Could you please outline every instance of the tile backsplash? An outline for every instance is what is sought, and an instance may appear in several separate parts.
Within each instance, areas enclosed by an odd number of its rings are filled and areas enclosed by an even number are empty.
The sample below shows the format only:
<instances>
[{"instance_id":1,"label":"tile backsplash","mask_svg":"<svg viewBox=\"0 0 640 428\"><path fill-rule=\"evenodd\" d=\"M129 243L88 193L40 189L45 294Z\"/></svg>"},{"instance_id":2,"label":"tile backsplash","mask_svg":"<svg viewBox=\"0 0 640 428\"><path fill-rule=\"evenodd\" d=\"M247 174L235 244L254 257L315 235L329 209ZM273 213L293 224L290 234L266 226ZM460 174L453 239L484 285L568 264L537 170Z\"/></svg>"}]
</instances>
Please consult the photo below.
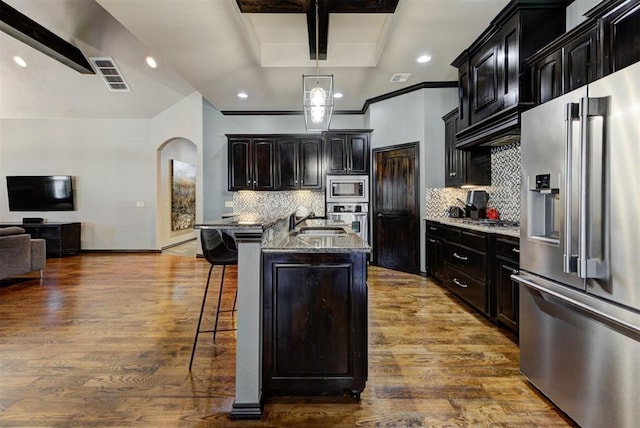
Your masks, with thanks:
<instances>
[{"instance_id":1,"label":"tile backsplash","mask_svg":"<svg viewBox=\"0 0 640 428\"><path fill-rule=\"evenodd\" d=\"M488 206L496 208L500 214L500 219L515 221L520 221L520 196L521 174L521 162L520 141L506 145L491 148L491 163L492 173L491 186L483 186L475 187L476 190L486 190L489 194ZM441 217L450 205L458 205L456 198L465 200L467 190L456 188L426 188L426 212L428 217Z\"/></svg>"},{"instance_id":2,"label":"tile backsplash","mask_svg":"<svg viewBox=\"0 0 640 428\"><path fill-rule=\"evenodd\" d=\"M256 213L266 217L273 216L287 215L296 210L298 206L303 206L315 213L316 216L324 216L325 212L324 195L324 191L306 191L241 191L233 193L234 212L252 213Z\"/></svg>"}]
</instances>

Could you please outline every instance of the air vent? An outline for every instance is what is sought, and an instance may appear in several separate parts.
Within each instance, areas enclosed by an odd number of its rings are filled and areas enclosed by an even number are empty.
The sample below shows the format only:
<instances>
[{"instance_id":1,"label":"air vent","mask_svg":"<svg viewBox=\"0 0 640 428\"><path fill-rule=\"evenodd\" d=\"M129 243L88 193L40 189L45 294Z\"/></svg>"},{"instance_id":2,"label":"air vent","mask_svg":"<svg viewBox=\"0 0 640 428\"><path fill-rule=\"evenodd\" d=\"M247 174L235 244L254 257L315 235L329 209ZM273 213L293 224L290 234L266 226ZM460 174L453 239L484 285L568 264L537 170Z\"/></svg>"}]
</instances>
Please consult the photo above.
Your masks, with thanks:
<instances>
[{"instance_id":1,"label":"air vent","mask_svg":"<svg viewBox=\"0 0 640 428\"><path fill-rule=\"evenodd\" d=\"M130 89L112 58L108 57L90 57L89 59L96 71L102 78L112 92L130 92Z\"/></svg>"},{"instance_id":2,"label":"air vent","mask_svg":"<svg viewBox=\"0 0 640 428\"><path fill-rule=\"evenodd\" d=\"M398 83L405 82L410 78L411 74L412 73L397 73L393 74L390 80L390 82L394 83Z\"/></svg>"}]
</instances>

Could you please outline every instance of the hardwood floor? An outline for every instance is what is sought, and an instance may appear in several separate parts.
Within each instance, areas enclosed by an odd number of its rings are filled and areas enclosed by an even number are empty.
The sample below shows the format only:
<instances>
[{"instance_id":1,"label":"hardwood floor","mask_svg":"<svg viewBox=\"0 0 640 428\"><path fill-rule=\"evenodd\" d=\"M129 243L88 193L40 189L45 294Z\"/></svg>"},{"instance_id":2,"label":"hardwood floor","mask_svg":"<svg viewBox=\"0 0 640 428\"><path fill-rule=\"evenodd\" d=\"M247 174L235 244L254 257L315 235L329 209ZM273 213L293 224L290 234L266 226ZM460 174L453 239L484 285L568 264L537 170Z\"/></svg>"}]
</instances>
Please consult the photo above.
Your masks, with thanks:
<instances>
[{"instance_id":1,"label":"hardwood floor","mask_svg":"<svg viewBox=\"0 0 640 428\"><path fill-rule=\"evenodd\" d=\"M423 277L373 267L369 267L369 380L359 403L347 398L267 398L262 421L229 421L228 416L234 397L235 332L219 333L216 345L201 336L191 375L188 365L201 297L209 265L204 259L166 254L83 254L61 259L48 259L44 279L15 280L0 282L0 426L144 426L155 427L196 426L271 427L282 426L315 427L390 426L572 426L571 422L534 390L518 372L518 346L482 318L469 312L443 289ZM235 286L235 270L228 269L223 305L231 305ZM216 296L221 268L215 268L210 294Z\"/></svg>"}]
</instances>

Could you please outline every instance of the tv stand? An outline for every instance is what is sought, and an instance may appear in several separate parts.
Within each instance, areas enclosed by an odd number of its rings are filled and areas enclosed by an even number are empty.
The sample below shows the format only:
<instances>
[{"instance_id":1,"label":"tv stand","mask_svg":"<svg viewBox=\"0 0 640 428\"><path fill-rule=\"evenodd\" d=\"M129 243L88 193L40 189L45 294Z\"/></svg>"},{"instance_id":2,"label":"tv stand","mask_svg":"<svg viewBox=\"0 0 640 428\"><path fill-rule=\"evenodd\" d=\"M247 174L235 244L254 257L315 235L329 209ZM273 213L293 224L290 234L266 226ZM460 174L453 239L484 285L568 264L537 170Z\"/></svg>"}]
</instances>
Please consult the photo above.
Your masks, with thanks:
<instances>
[{"instance_id":1,"label":"tv stand","mask_svg":"<svg viewBox=\"0 0 640 428\"><path fill-rule=\"evenodd\" d=\"M52 223L46 222L44 223L3 223L2 226L17 226L22 228L35 239L45 239L46 243L46 253L47 257L61 257L80 253L81 243L81 222L57 223Z\"/></svg>"}]
</instances>

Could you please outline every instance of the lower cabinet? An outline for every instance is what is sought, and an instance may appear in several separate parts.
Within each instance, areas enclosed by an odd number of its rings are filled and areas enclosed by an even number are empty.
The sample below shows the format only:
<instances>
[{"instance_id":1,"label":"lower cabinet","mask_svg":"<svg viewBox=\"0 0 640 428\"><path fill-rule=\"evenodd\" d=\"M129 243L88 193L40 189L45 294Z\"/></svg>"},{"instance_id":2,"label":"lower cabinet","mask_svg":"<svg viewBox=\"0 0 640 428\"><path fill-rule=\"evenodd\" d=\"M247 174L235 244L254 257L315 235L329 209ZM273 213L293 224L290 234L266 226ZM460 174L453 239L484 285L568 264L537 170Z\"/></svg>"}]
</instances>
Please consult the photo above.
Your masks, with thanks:
<instances>
[{"instance_id":1,"label":"lower cabinet","mask_svg":"<svg viewBox=\"0 0 640 428\"><path fill-rule=\"evenodd\" d=\"M426 272L455 295L481 314L517 335L519 316L519 285L510 276L519 272L519 238L498 233L486 233L461 227L443 224L436 221L426 221Z\"/></svg>"},{"instance_id":2,"label":"lower cabinet","mask_svg":"<svg viewBox=\"0 0 640 428\"><path fill-rule=\"evenodd\" d=\"M9 224L12 226L17 226L22 228L35 239L45 239L46 243L46 257L60 257L78 254L81 249L81 222L57 223L52 223L46 222L44 223L23 223Z\"/></svg>"},{"instance_id":3,"label":"lower cabinet","mask_svg":"<svg viewBox=\"0 0 640 428\"><path fill-rule=\"evenodd\" d=\"M515 281L511 279L511 275L518 273L519 267L519 242L517 238L500 237L496 237L494 246L495 250L494 263L494 280L496 285L497 303L497 322L517 335L518 331L519 315L519 284Z\"/></svg>"},{"instance_id":4,"label":"lower cabinet","mask_svg":"<svg viewBox=\"0 0 640 428\"><path fill-rule=\"evenodd\" d=\"M367 253L264 253L263 258L263 392L267 395L319 395L348 393L357 399L364 388L367 377L367 310L366 263Z\"/></svg>"},{"instance_id":5,"label":"lower cabinet","mask_svg":"<svg viewBox=\"0 0 640 428\"><path fill-rule=\"evenodd\" d=\"M489 267L487 253L489 246L489 239L487 234L480 232L463 230L459 231L459 241L445 241L444 248L444 275L443 284L452 292L484 315L491 318L495 315L491 301Z\"/></svg>"}]
</instances>

